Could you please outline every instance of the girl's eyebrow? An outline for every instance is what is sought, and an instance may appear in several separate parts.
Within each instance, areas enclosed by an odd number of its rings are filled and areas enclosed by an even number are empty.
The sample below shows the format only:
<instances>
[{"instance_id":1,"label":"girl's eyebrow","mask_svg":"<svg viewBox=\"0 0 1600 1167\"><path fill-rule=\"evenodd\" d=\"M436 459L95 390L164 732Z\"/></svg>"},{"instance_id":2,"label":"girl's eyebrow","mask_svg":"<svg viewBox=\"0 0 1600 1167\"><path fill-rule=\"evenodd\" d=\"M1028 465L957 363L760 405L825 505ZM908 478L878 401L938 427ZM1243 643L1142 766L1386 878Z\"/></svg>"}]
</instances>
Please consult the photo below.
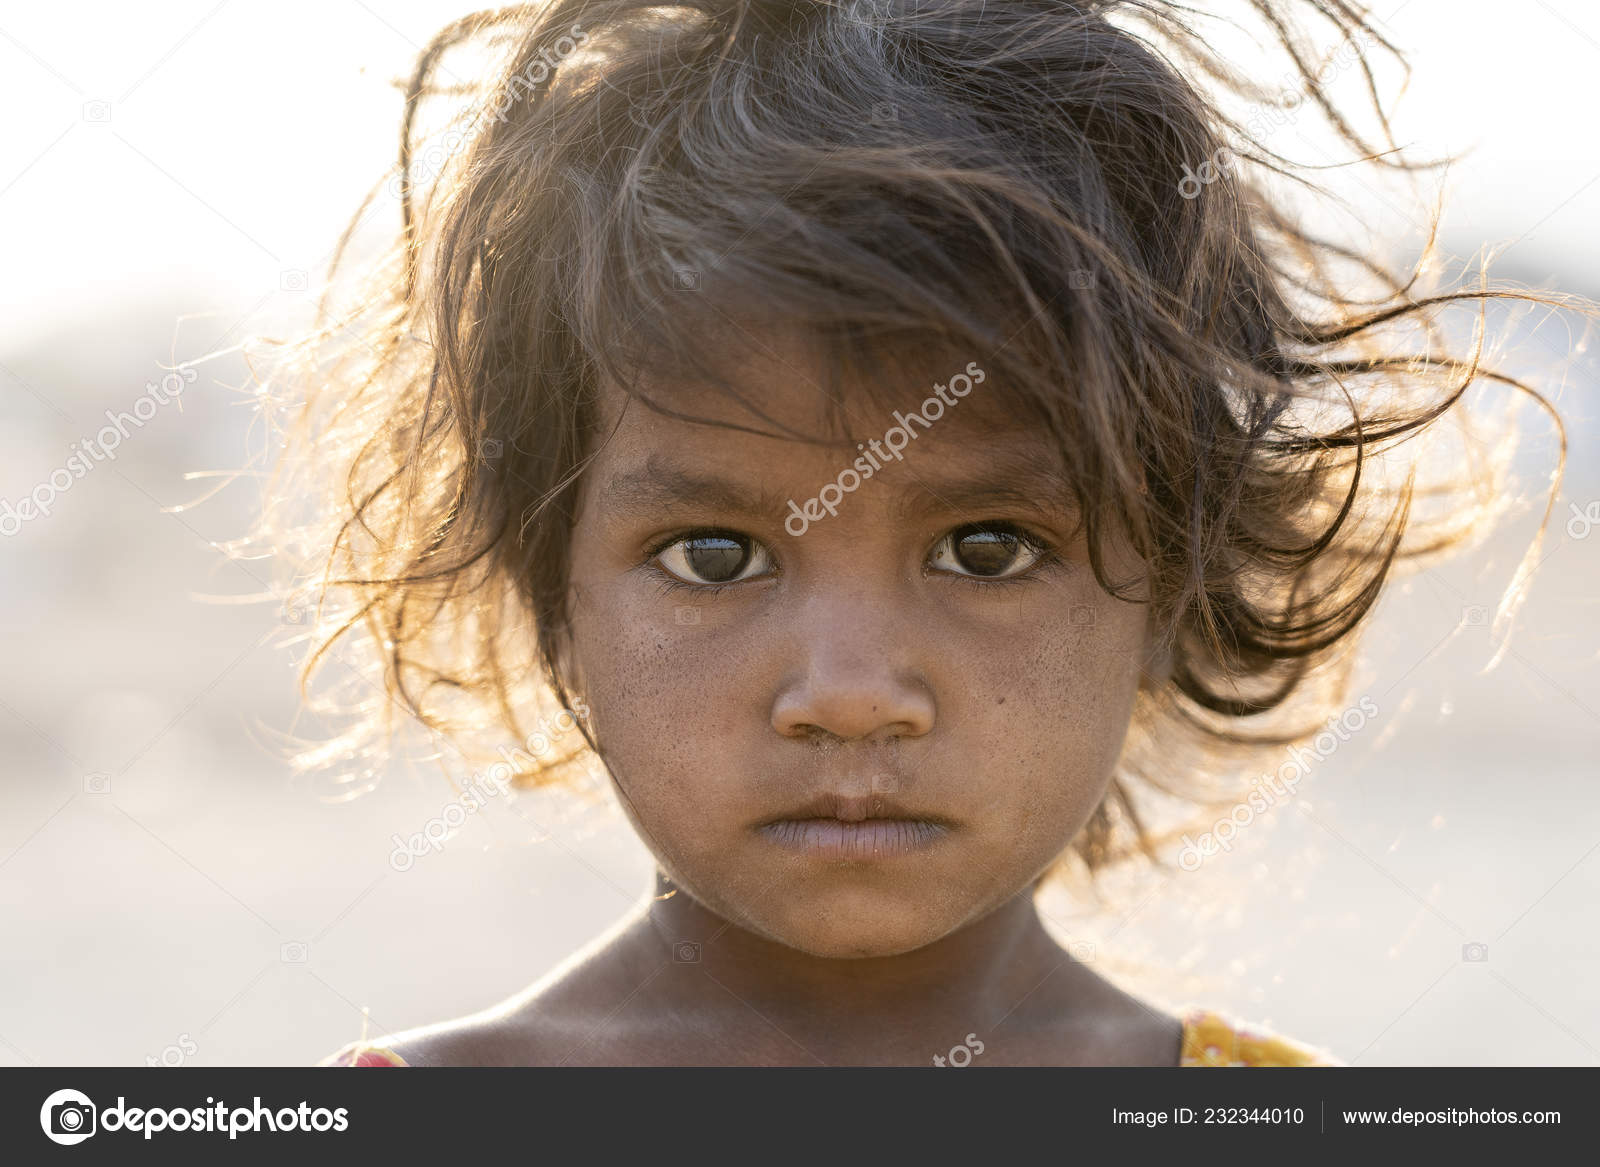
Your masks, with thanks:
<instances>
[{"instance_id":1,"label":"girl's eyebrow","mask_svg":"<svg viewBox=\"0 0 1600 1167\"><path fill-rule=\"evenodd\" d=\"M904 479L889 486L862 482L858 489L890 489L897 497L893 510L897 518L921 517L943 511L972 511L990 507L1006 507L1048 512L1074 508L1070 480L1038 458L1014 454L995 456L992 465L980 471L931 479L902 465L887 464L880 473ZM802 508L827 484L819 483L805 498L779 494L769 489L688 470L668 463L659 455L652 455L643 467L616 475L602 494L610 505L623 513L644 515L693 507L771 519L789 515L792 504Z\"/></svg>"},{"instance_id":2,"label":"girl's eyebrow","mask_svg":"<svg viewBox=\"0 0 1600 1167\"><path fill-rule=\"evenodd\" d=\"M612 507L625 513L645 515L671 509L698 506L726 512L754 515L787 513L787 501L769 490L754 488L710 475L695 473L669 464L653 454L642 468L620 474L612 478L602 495Z\"/></svg>"},{"instance_id":3,"label":"girl's eyebrow","mask_svg":"<svg viewBox=\"0 0 1600 1167\"><path fill-rule=\"evenodd\" d=\"M1014 451L990 456L983 470L933 478L920 470L903 469L905 481L893 487L900 497L894 508L897 518L924 517L942 512L971 513L989 509L1014 509L1047 515L1063 512L1076 513L1075 493L1069 477L1040 456Z\"/></svg>"}]
</instances>

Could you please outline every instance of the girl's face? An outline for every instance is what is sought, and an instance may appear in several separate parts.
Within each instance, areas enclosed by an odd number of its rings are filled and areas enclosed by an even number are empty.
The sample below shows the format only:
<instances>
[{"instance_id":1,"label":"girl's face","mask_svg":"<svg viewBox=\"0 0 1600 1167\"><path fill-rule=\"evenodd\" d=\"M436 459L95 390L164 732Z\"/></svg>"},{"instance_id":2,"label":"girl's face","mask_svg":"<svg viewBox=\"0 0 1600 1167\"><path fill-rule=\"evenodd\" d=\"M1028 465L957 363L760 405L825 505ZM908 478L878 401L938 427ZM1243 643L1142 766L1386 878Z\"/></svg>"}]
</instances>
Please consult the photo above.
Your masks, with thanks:
<instances>
[{"instance_id":1,"label":"girl's face","mask_svg":"<svg viewBox=\"0 0 1600 1167\"><path fill-rule=\"evenodd\" d=\"M1063 851L1103 796L1124 739L1147 648L1146 608L1109 597L1094 580L1054 452L1035 430L1007 422L1005 386L961 360L893 385L898 411L859 404L845 410L851 438L832 447L671 419L611 391L603 432L617 428L587 471L572 549L572 660L599 744L633 823L677 887L714 912L750 932L820 957L889 956L922 947L980 919L1030 885ZM807 351L797 347L748 369L746 391L778 423L815 435L823 417ZM679 411L771 430L719 394L651 385ZM1125 579L1140 568L1128 557L1111 565Z\"/></svg>"}]
</instances>

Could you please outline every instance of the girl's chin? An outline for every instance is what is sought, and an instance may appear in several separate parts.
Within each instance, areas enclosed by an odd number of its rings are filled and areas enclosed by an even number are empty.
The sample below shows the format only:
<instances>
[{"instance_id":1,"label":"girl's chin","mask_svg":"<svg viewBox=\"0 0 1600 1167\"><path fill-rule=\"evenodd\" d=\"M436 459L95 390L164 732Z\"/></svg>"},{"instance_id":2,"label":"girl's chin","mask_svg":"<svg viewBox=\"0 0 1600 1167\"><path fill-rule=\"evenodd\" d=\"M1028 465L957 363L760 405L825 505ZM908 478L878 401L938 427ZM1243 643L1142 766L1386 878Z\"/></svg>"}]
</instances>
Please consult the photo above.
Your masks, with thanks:
<instances>
[{"instance_id":1,"label":"girl's chin","mask_svg":"<svg viewBox=\"0 0 1600 1167\"><path fill-rule=\"evenodd\" d=\"M907 880L810 883L799 878L776 883L766 880L774 894L757 902L740 902L724 896L696 895L696 882L673 877L677 887L712 914L756 938L817 958L849 960L896 957L927 947L983 917L1006 900L991 900L989 887L969 901L952 893L932 894L927 880ZM708 882L725 886L746 882L723 877Z\"/></svg>"},{"instance_id":2,"label":"girl's chin","mask_svg":"<svg viewBox=\"0 0 1600 1167\"><path fill-rule=\"evenodd\" d=\"M925 906L914 914L880 912L874 913L828 911L822 908L783 919L764 918L752 930L767 939L810 956L826 959L870 959L900 956L928 946L955 930L960 924L931 917Z\"/></svg>"}]
</instances>

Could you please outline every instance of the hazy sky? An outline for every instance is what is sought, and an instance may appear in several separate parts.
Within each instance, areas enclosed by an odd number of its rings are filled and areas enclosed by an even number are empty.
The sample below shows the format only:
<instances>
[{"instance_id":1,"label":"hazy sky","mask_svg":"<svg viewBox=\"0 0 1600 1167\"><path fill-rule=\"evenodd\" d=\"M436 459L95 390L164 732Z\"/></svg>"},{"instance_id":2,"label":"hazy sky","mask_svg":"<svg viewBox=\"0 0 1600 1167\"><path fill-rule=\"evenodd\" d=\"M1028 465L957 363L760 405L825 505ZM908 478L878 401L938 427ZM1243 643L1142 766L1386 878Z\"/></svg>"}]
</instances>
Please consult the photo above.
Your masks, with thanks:
<instances>
[{"instance_id":1,"label":"hazy sky","mask_svg":"<svg viewBox=\"0 0 1600 1167\"><path fill-rule=\"evenodd\" d=\"M172 0L159 5L12 6L0 22L0 99L9 113L0 125L0 200L7 264L5 329L23 329L177 283L215 287L230 307L295 294L293 270L315 270L359 197L391 161L399 99L387 82L407 69L419 43L463 6L436 2ZM1376 5L1399 43L1414 49L1416 72L1400 107L1401 134L1432 148L1477 148L1451 175L1450 238L1466 250L1480 237L1515 241L1519 262L1573 278L1600 260L1594 223L1600 210L1600 138L1588 107L1600 61L1600 11L1582 0L1543 0L1514 6L1467 0L1412 0Z\"/></svg>"}]
</instances>

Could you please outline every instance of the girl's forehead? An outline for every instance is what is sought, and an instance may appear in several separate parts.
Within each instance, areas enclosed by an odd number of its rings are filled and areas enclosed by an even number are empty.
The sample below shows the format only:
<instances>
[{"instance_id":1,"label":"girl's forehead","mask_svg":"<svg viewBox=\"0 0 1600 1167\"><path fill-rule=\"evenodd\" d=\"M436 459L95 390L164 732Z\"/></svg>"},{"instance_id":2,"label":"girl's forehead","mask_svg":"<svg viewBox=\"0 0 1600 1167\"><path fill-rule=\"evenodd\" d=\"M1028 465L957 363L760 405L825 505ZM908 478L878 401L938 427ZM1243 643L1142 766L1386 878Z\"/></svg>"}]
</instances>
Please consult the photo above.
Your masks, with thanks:
<instances>
[{"instance_id":1,"label":"girl's forehead","mask_svg":"<svg viewBox=\"0 0 1600 1167\"><path fill-rule=\"evenodd\" d=\"M603 382L600 401L603 429L609 432L621 418L624 406L665 417L674 413L698 419L713 429L766 434L822 444L853 446L882 436L898 425L920 435L933 430L977 442L1010 442L1027 422L1017 394L1009 392L997 362L972 349L932 336L896 337L845 347L799 330L772 328L756 332L731 326L708 341L692 365L657 364L640 369L629 389L614 382Z\"/></svg>"},{"instance_id":2,"label":"girl's forehead","mask_svg":"<svg viewBox=\"0 0 1600 1167\"><path fill-rule=\"evenodd\" d=\"M906 519L937 508L999 506L1042 508L1053 515L1074 506L1075 493L1061 447L1038 425L1020 424L995 408L981 409L977 403L987 384L961 366L934 392L884 409L875 394L865 396L829 418L819 407L815 387L790 380L752 399L774 415L766 420L717 391L691 386L661 405L693 415L695 420L664 415L615 391L626 406L586 473L585 489L611 511L647 515L702 504L721 511L781 517L788 515L787 496L803 500L831 481L852 492L871 479L872 507L855 507L856 512L884 510ZM773 422L792 424L795 434L778 431Z\"/></svg>"}]
</instances>

